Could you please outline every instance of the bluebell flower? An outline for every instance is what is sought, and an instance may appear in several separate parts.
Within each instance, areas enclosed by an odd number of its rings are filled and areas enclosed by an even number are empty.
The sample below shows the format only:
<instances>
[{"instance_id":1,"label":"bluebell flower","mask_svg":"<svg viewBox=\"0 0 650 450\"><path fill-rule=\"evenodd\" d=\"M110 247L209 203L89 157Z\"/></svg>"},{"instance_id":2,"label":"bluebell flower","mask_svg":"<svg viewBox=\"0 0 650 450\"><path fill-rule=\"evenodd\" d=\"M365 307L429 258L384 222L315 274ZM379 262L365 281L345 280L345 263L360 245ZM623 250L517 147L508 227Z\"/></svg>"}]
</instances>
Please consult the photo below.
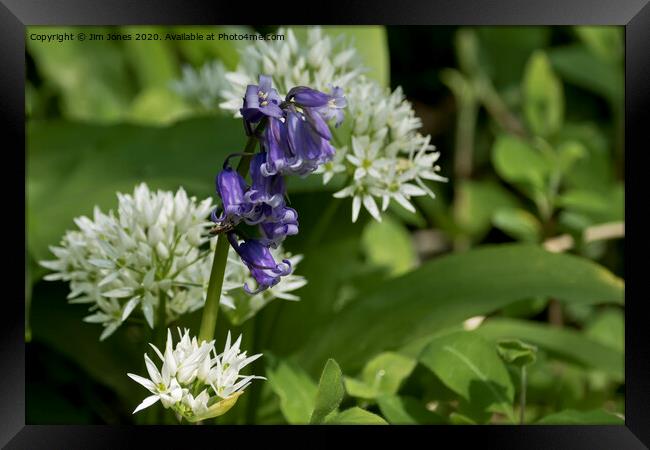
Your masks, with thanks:
<instances>
[{"instance_id":1,"label":"bluebell flower","mask_svg":"<svg viewBox=\"0 0 650 450\"><path fill-rule=\"evenodd\" d=\"M260 240L263 244L277 249L279 244L283 242L286 236L298 234L299 229L298 220L298 215L296 210L289 207L283 206L274 210L272 215L265 221L260 224L260 229L264 237Z\"/></svg>"},{"instance_id":2,"label":"bluebell flower","mask_svg":"<svg viewBox=\"0 0 650 450\"><path fill-rule=\"evenodd\" d=\"M289 260L285 259L280 263L276 263L268 247L262 244L259 240L253 239L246 240L240 245L238 239L234 233L229 233L228 238L232 246L249 269L253 278L257 283L257 288L253 291L246 282L243 289L249 294L253 295L277 284L283 276L291 274L291 264Z\"/></svg>"},{"instance_id":3,"label":"bluebell flower","mask_svg":"<svg viewBox=\"0 0 650 450\"><path fill-rule=\"evenodd\" d=\"M302 107L322 107L328 104L328 103L332 97L329 95L317 90L303 86L299 86L291 89L286 97L286 101L290 102Z\"/></svg>"},{"instance_id":4,"label":"bluebell flower","mask_svg":"<svg viewBox=\"0 0 650 450\"><path fill-rule=\"evenodd\" d=\"M279 118L283 116L282 108L280 108L281 98L277 92L272 86L272 81L271 77L264 75L260 75L259 80L259 85L248 85L245 93L243 106L240 111L246 123L256 123L265 117L272 117Z\"/></svg>"},{"instance_id":5,"label":"bluebell flower","mask_svg":"<svg viewBox=\"0 0 650 450\"><path fill-rule=\"evenodd\" d=\"M213 222L235 225L245 218L249 217L253 210L254 205L245 199L245 195L247 188L246 182L242 176L230 167L226 167L216 176L216 189L218 194L222 201L222 212L218 217L216 208L211 215Z\"/></svg>"},{"instance_id":6,"label":"bluebell flower","mask_svg":"<svg viewBox=\"0 0 650 450\"><path fill-rule=\"evenodd\" d=\"M344 113L343 109L347 106L347 101L343 94L343 90L339 87L334 87L327 104L317 109L318 113L326 120L336 119L335 123L335 127L339 127L344 118Z\"/></svg>"},{"instance_id":7,"label":"bluebell flower","mask_svg":"<svg viewBox=\"0 0 650 450\"><path fill-rule=\"evenodd\" d=\"M296 159L297 163L293 165L292 172L301 175L305 175L310 173L317 169L320 164L324 164L332 159L336 151L329 142L331 135L326 124L320 115L307 110L303 113L295 109L289 109L287 112L287 125L289 146Z\"/></svg>"}]
</instances>

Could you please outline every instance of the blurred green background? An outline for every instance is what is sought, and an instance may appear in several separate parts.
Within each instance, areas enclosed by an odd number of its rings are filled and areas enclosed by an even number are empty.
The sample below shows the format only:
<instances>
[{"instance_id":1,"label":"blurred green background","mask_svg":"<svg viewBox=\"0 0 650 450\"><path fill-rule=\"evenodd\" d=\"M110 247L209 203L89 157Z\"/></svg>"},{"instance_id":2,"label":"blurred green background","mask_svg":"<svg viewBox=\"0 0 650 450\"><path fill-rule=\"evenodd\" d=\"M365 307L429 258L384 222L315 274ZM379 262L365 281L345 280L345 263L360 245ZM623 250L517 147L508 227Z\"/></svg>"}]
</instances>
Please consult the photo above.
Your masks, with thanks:
<instances>
[{"instance_id":1,"label":"blurred green background","mask_svg":"<svg viewBox=\"0 0 650 450\"><path fill-rule=\"evenodd\" d=\"M333 193L319 182L291 183L291 205L300 212L301 233L285 243L287 250L306 255L298 270L310 282L298 292L300 303L273 302L243 326L248 346L266 354L254 373L273 373L272 380L246 395L219 423L291 423L291 391L282 393L284 383L310 391L328 357L336 358L347 377L363 382L372 372L372 358L381 352L398 350L410 358L434 336L458 330L468 318L485 317L483 324L471 334L493 343L502 338L517 338L540 347L536 362L530 366L527 417L565 423L604 423L623 412L623 216L624 212L623 147L623 30L619 27L328 27L327 33L354 35L365 64L376 69L371 75L392 88L401 86L441 154L439 163L450 182L433 186L438 198L418 198L416 215L394 206L380 225L363 215L355 225L349 221L349 204L336 210L323 238L315 246L309 239ZM66 304L67 284L41 281L45 271L35 263L50 257L47 246L56 244L77 215L90 214L95 204L106 210L116 206L115 191L129 192L141 180L155 188L176 189L181 185L197 197L213 196L213 179L226 154L241 149L244 139L240 122L223 113L200 111L170 90L170 81L180 78L184 63L197 67L216 58L234 70L244 41L120 41L45 43L27 40L26 66L27 158L27 264L26 273L27 423L133 423L147 419L130 414L143 390L125 376L143 366L142 355L150 331L133 325L123 326L113 337L100 344L96 326L82 322L86 306ZM441 362L424 358L378 398L347 381L348 403L366 407L395 423L477 423L502 420L471 410L437 367ZM246 27L83 27L84 32L241 31ZM29 32L75 32L83 28L28 27ZM196 327L200 312L183 319L183 323ZM518 372L507 366L516 386ZM256 31L271 32L276 27L257 27ZM222 314L218 333L226 333ZM564 254L543 253L541 246Z\"/></svg>"}]
</instances>

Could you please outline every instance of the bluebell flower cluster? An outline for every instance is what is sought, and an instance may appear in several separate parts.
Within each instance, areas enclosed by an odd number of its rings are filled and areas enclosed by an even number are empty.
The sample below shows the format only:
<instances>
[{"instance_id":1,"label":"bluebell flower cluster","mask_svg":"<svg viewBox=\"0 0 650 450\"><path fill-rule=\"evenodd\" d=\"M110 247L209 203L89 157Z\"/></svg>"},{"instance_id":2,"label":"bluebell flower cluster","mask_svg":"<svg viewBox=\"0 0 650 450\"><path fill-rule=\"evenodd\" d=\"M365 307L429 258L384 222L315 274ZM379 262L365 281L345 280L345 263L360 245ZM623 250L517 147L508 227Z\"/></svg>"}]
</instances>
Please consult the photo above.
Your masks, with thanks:
<instances>
[{"instance_id":1,"label":"bluebell flower cluster","mask_svg":"<svg viewBox=\"0 0 650 450\"><path fill-rule=\"evenodd\" d=\"M346 101L341 88L333 87L331 94L302 86L292 88L283 100L272 86L271 77L261 75L258 85L247 85L241 111L247 135L258 137L262 150L251 159L249 170L251 181L249 186L243 176L230 166L227 160L222 171L217 175L216 190L223 203L218 215L215 209L211 219L227 231L229 241L251 273L257 284L256 290L244 285L247 293L254 294L277 284L281 277L291 273L291 264L287 259L277 264L269 249L276 248L286 237L298 233L298 213L286 204L286 188L284 176L291 175L305 176L313 172L321 165L332 160L336 152L330 142L332 135L327 122L334 119L337 127L342 121ZM245 238L242 244L235 227L241 224L258 227L260 236L255 238Z\"/></svg>"}]
</instances>

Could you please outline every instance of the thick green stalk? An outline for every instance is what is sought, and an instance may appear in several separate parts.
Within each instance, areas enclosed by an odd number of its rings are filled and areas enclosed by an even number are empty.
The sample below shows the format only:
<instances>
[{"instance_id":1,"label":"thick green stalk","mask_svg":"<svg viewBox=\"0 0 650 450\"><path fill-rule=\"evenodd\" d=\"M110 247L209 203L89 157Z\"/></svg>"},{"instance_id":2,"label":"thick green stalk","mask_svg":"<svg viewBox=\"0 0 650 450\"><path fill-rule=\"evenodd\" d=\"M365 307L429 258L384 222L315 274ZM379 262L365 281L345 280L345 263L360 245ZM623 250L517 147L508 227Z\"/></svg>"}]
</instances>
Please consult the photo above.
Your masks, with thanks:
<instances>
[{"instance_id":1,"label":"thick green stalk","mask_svg":"<svg viewBox=\"0 0 650 450\"><path fill-rule=\"evenodd\" d=\"M209 341L213 339L219 310L221 293L229 249L229 243L226 234L220 234L217 238L217 242L206 296L206 300L203 311L199 334L199 341ZM238 165L237 170L242 177L246 176L248 172L250 160L258 141L257 137L265 125L265 121L262 120L248 140L242 156Z\"/></svg>"}]
</instances>

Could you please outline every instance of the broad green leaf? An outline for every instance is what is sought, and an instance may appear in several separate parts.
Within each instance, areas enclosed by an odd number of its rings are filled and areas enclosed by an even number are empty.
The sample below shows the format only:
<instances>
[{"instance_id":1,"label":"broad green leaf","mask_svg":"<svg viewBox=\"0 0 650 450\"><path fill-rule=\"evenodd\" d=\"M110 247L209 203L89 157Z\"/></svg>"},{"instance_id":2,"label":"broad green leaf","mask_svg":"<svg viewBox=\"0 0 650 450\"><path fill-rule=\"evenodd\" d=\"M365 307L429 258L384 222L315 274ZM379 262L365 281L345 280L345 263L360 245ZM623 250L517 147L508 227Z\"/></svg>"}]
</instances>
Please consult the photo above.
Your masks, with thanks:
<instances>
[{"instance_id":1,"label":"broad green leaf","mask_svg":"<svg viewBox=\"0 0 650 450\"><path fill-rule=\"evenodd\" d=\"M462 180L456 184L456 221L462 227L464 231L479 240L491 227L491 219L495 210L504 207L514 208L518 205L518 201L516 197L499 184L492 181L484 181Z\"/></svg>"},{"instance_id":2,"label":"broad green leaf","mask_svg":"<svg viewBox=\"0 0 650 450\"><path fill-rule=\"evenodd\" d=\"M379 266L386 267L391 275L399 275L413 269L417 264L417 255L410 235L407 229L400 223L394 220L389 217L385 216L381 223L373 220L367 223L362 234L362 245L369 262Z\"/></svg>"},{"instance_id":3,"label":"broad green leaf","mask_svg":"<svg viewBox=\"0 0 650 450\"><path fill-rule=\"evenodd\" d=\"M625 345L624 332L624 315L621 309L608 308L597 313L588 323L585 328L585 334L592 339L606 346L614 349L622 353Z\"/></svg>"},{"instance_id":4,"label":"broad green leaf","mask_svg":"<svg viewBox=\"0 0 650 450\"><path fill-rule=\"evenodd\" d=\"M571 410L566 410L548 415L537 421L536 424L541 425L624 425L624 419L618 416L602 410L583 411Z\"/></svg>"},{"instance_id":5,"label":"broad green leaf","mask_svg":"<svg viewBox=\"0 0 650 450\"><path fill-rule=\"evenodd\" d=\"M450 424L455 425L477 425L477 422L467 416L457 412L454 412L449 415Z\"/></svg>"},{"instance_id":6,"label":"broad green leaf","mask_svg":"<svg viewBox=\"0 0 650 450\"><path fill-rule=\"evenodd\" d=\"M501 135L497 139L493 147L492 156L492 162L496 171L500 177L509 182L514 183L529 183L538 188L542 187L546 178L550 171L550 167L549 163L541 153L523 140L517 137L509 135Z\"/></svg>"},{"instance_id":7,"label":"broad green leaf","mask_svg":"<svg viewBox=\"0 0 650 450\"><path fill-rule=\"evenodd\" d=\"M504 319L492 318L483 323L475 332L494 342L507 338L520 339L531 343L545 350L552 356L579 365L601 370L619 380L623 380L623 353L589 338L579 332L570 329L553 327L528 321L512 319Z\"/></svg>"},{"instance_id":8,"label":"broad green leaf","mask_svg":"<svg viewBox=\"0 0 650 450\"><path fill-rule=\"evenodd\" d=\"M600 58L605 61L612 64L618 64L622 63L624 52L624 43L623 28L619 26L575 26L574 30L578 36L589 49L593 53Z\"/></svg>"},{"instance_id":9,"label":"broad green leaf","mask_svg":"<svg viewBox=\"0 0 650 450\"><path fill-rule=\"evenodd\" d=\"M514 421L514 415L512 407L514 399L514 387L504 364L498 355L494 346L490 343L474 333L460 332L450 334L433 339L422 351L419 357L419 361L430 370L448 387L460 395L474 407L488 411L504 413Z\"/></svg>"},{"instance_id":10,"label":"broad green leaf","mask_svg":"<svg viewBox=\"0 0 650 450\"><path fill-rule=\"evenodd\" d=\"M388 424L382 417L358 407L353 407L338 413L336 413L325 420L325 424L354 425L386 425Z\"/></svg>"},{"instance_id":11,"label":"broad green leaf","mask_svg":"<svg viewBox=\"0 0 650 450\"><path fill-rule=\"evenodd\" d=\"M528 242L532 243L539 242L542 232L542 225L536 217L524 209L514 208L500 208L493 213L492 222L494 226L514 238L524 242Z\"/></svg>"},{"instance_id":12,"label":"broad green leaf","mask_svg":"<svg viewBox=\"0 0 650 450\"><path fill-rule=\"evenodd\" d=\"M368 399L373 399L380 395L393 394L397 392L402 382L410 375L416 364L415 360L406 356L392 352L386 352L378 355L369 361L364 368L361 374L361 381L349 378L344 379L347 392L351 395L356 397Z\"/></svg>"},{"instance_id":13,"label":"broad green leaf","mask_svg":"<svg viewBox=\"0 0 650 450\"><path fill-rule=\"evenodd\" d=\"M541 51L536 51L530 58L526 68L523 83L524 112L528 125L534 134L544 137L553 135L561 128L564 114L564 96L561 81L554 73L547 55Z\"/></svg>"},{"instance_id":14,"label":"broad green leaf","mask_svg":"<svg viewBox=\"0 0 650 450\"><path fill-rule=\"evenodd\" d=\"M288 423L293 424L308 424L315 405L315 399L318 388L312 379L296 364L289 360L283 360L278 363L276 367L267 369L267 375L269 384L272 390L277 394L280 399L280 408Z\"/></svg>"},{"instance_id":15,"label":"broad green leaf","mask_svg":"<svg viewBox=\"0 0 650 450\"><path fill-rule=\"evenodd\" d=\"M526 366L534 363L536 359L537 347L526 343L518 339L504 339L497 342L497 351L504 361L510 364L520 367Z\"/></svg>"},{"instance_id":16,"label":"broad green leaf","mask_svg":"<svg viewBox=\"0 0 650 450\"><path fill-rule=\"evenodd\" d=\"M326 364L321 375L316 396L315 405L310 421L311 424L318 424L323 423L328 415L335 412L342 400L345 393L341 370L335 360L329 359Z\"/></svg>"},{"instance_id":17,"label":"broad green leaf","mask_svg":"<svg viewBox=\"0 0 650 450\"><path fill-rule=\"evenodd\" d=\"M403 425L426 424L440 424L444 421L441 416L426 409L426 407L423 401L413 397L392 395L386 395L378 398L377 401L382 414L390 424Z\"/></svg>"},{"instance_id":18,"label":"broad green leaf","mask_svg":"<svg viewBox=\"0 0 650 450\"><path fill-rule=\"evenodd\" d=\"M578 44L573 44L554 48L549 51L549 57L555 69L565 81L590 90L604 97L619 108L623 99L624 87L624 73L622 65L613 65L606 63L583 46Z\"/></svg>"},{"instance_id":19,"label":"broad green leaf","mask_svg":"<svg viewBox=\"0 0 650 450\"><path fill-rule=\"evenodd\" d=\"M366 383L376 388L379 393L390 394L396 393L399 388L401 383L410 375L416 364L415 360L406 356L391 352L386 352L378 355L369 361L364 368L361 375L362 380Z\"/></svg>"},{"instance_id":20,"label":"broad green leaf","mask_svg":"<svg viewBox=\"0 0 650 450\"><path fill-rule=\"evenodd\" d=\"M460 323L468 318L489 313L518 300L539 296L549 296L571 303L588 304L623 301L623 281L604 268L584 258L566 254L552 254L536 246L516 244L484 246L464 253L441 257L428 262L414 271L400 277L378 284L374 288L362 293L329 322L316 329L299 352L300 363L310 372L323 363L327 357L333 357L349 372L361 367L368 358L380 352L399 348L419 338L424 339L437 331ZM372 324L359 333L359 324Z\"/></svg>"}]
</instances>

